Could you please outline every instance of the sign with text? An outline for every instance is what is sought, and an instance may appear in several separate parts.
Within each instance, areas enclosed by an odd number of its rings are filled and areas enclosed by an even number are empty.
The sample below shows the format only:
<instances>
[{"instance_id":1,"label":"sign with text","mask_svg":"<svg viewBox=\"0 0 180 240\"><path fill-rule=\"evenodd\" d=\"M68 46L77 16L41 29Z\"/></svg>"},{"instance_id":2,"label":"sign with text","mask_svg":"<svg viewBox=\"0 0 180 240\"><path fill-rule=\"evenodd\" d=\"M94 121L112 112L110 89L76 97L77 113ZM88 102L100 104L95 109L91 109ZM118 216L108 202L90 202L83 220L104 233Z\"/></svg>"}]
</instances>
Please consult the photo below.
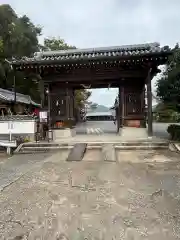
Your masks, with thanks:
<instances>
[{"instance_id":1,"label":"sign with text","mask_svg":"<svg viewBox=\"0 0 180 240\"><path fill-rule=\"evenodd\" d=\"M40 113L39 111L40 122L43 122L41 123L46 122L47 122L48 115L47 111L41 111Z\"/></svg>"}]
</instances>

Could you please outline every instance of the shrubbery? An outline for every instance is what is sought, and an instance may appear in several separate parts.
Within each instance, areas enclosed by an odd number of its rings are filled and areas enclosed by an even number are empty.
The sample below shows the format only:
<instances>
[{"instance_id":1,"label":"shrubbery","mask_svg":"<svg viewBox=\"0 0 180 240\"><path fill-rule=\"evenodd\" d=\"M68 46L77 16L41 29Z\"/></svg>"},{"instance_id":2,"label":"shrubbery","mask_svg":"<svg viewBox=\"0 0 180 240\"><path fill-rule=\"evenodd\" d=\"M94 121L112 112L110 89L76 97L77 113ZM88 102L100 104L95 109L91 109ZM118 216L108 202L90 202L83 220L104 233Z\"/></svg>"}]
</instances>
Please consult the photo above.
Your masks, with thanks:
<instances>
[{"instance_id":1,"label":"shrubbery","mask_svg":"<svg viewBox=\"0 0 180 240\"><path fill-rule=\"evenodd\" d=\"M172 124L168 126L167 131L170 135L171 136L171 140L180 140L180 125Z\"/></svg>"}]
</instances>

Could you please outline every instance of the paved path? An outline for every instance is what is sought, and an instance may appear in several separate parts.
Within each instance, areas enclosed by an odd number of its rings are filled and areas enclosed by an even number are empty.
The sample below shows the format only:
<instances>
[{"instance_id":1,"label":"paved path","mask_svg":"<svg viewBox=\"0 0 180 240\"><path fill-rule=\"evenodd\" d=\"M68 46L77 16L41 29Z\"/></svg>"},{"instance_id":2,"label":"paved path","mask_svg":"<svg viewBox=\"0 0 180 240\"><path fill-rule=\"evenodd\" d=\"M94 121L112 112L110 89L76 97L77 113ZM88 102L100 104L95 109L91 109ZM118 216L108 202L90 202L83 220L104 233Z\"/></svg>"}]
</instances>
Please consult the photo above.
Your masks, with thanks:
<instances>
[{"instance_id":1,"label":"paved path","mask_svg":"<svg viewBox=\"0 0 180 240\"><path fill-rule=\"evenodd\" d=\"M80 134L86 134L91 135L91 134L95 135L110 134L115 134L116 132L116 125L111 121L86 121L88 122L78 124L76 128L77 133ZM167 132L167 127L172 123L153 123L154 136L167 139L169 136Z\"/></svg>"},{"instance_id":2,"label":"paved path","mask_svg":"<svg viewBox=\"0 0 180 240\"><path fill-rule=\"evenodd\" d=\"M28 171L1 192L0 203L0 239L25 239L32 240L36 239L57 240L63 240L71 239L75 240L94 239L100 240L119 239L157 240L161 239L170 240L180 239L180 207L179 203L180 199L180 169L179 156L166 152L152 152L144 151L135 157L134 152L122 153L120 155L119 161L115 163L103 162L101 156L91 154L91 158L78 162L65 162L66 154L59 152L48 157L39 157L39 161L31 170L27 164ZM29 156L24 155L24 161L28 161Z\"/></svg>"},{"instance_id":3,"label":"paved path","mask_svg":"<svg viewBox=\"0 0 180 240\"><path fill-rule=\"evenodd\" d=\"M89 134L100 135L105 133L106 134L110 133L111 134L116 133L116 125L111 121L86 121L88 122L81 123L76 126L76 130L78 134Z\"/></svg>"}]
</instances>

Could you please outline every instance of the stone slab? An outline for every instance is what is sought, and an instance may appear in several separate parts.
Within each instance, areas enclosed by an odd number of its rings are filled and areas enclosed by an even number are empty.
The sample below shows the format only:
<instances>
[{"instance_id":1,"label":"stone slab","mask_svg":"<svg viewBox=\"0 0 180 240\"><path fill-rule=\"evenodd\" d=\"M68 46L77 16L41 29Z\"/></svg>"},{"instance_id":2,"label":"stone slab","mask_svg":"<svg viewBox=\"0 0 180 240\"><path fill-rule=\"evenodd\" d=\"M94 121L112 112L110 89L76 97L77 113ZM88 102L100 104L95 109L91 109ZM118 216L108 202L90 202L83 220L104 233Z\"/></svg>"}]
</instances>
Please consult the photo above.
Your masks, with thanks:
<instances>
[{"instance_id":1,"label":"stone slab","mask_svg":"<svg viewBox=\"0 0 180 240\"><path fill-rule=\"evenodd\" d=\"M83 158L86 151L86 148L87 144L85 143L77 143L79 144L75 144L73 149L71 150L68 156L67 161L81 161Z\"/></svg>"},{"instance_id":2,"label":"stone slab","mask_svg":"<svg viewBox=\"0 0 180 240\"><path fill-rule=\"evenodd\" d=\"M148 138L147 130L146 128L142 128L128 127L124 127L123 129L122 127L121 137L125 140L146 139Z\"/></svg>"},{"instance_id":3,"label":"stone slab","mask_svg":"<svg viewBox=\"0 0 180 240\"><path fill-rule=\"evenodd\" d=\"M53 130L53 140L54 142L58 142L58 140L62 140L64 138L74 137L76 135L76 131L77 130L68 128L66 129L57 129Z\"/></svg>"},{"instance_id":4,"label":"stone slab","mask_svg":"<svg viewBox=\"0 0 180 240\"><path fill-rule=\"evenodd\" d=\"M116 154L115 149L113 144L103 144L102 147L102 151L103 159L106 161L116 162Z\"/></svg>"}]
</instances>

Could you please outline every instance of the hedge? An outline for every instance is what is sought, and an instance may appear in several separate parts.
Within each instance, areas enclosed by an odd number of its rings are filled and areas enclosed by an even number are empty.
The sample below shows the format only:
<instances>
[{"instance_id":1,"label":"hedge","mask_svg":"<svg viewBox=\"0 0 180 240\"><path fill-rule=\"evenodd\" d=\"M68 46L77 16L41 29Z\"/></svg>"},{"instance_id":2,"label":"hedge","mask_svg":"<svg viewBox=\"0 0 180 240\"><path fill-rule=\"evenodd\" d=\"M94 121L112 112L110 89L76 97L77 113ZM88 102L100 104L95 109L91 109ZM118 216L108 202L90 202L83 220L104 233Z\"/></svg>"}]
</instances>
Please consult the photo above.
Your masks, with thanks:
<instances>
[{"instance_id":1,"label":"hedge","mask_svg":"<svg viewBox=\"0 0 180 240\"><path fill-rule=\"evenodd\" d=\"M168 126L167 131L170 135L172 141L173 140L180 140L180 125L172 124Z\"/></svg>"}]
</instances>

